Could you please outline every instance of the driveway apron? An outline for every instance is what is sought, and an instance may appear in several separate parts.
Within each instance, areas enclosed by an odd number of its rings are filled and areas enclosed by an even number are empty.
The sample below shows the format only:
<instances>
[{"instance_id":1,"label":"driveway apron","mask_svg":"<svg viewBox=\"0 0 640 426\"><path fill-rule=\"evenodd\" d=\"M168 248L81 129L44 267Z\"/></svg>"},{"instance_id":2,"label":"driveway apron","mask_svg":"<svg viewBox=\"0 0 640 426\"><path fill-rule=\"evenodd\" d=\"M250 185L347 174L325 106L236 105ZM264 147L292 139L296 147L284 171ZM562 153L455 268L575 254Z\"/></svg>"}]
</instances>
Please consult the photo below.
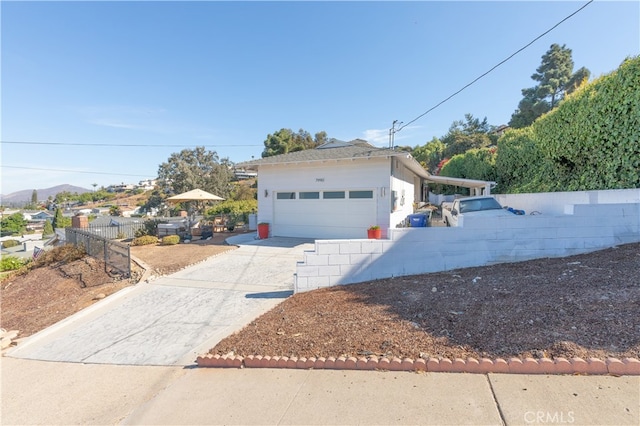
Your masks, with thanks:
<instances>
[{"instance_id":1,"label":"driveway apron","mask_svg":"<svg viewBox=\"0 0 640 426\"><path fill-rule=\"evenodd\" d=\"M312 240L285 238L272 238L256 241L253 234L245 234L228 240L232 244L237 244L239 248L214 257L179 272L128 288L28 338L6 355L12 357L38 360L89 363L133 365L193 365L198 355L205 353L223 338L243 327L256 317L269 310L292 294L296 263L302 260L304 251L314 249Z\"/></svg>"}]
</instances>

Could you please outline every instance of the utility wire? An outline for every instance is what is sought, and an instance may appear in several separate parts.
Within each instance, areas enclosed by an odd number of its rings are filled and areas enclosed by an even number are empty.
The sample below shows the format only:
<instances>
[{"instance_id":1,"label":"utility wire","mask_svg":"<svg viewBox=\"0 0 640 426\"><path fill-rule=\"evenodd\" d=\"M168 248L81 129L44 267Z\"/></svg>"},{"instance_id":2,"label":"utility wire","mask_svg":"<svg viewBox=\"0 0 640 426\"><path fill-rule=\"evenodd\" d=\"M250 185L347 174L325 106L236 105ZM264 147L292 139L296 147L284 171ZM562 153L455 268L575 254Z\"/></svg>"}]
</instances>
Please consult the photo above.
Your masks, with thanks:
<instances>
[{"instance_id":1,"label":"utility wire","mask_svg":"<svg viewBox=\"0 0 640 426\"><path fill-rule=\"evenodd\" d=\"M6 141L2 140L0 143L5 144L34 145L68 146L78 146L101 147L180 147L184 148L192 145L187 145L183 144L179 145L149 144L125 144L103 143L82 143L60 142L44 142L22 141ZM195 145L207 148L212 147L250 147L265 146L262 144L259 145L255 144L246 145L238 144L225 144L203 145Z\"/></svg>"},{"instance_id":2,"label":"utility wire","mask_svg":"<svg viewBox=\"0 0 640 426\"><path fill-rule=\"evenodd\" d=\"M74 173L91 174L109 175L118 176L130 176L150 178L148 175L129 174L108 172L86 171L59 169L39 168L14 166L0 165L0 168L24 169L29 170L47 171L64 172Z\"/></svg>"},{"instance_id":3,"label":"utility wire","mask_svg":"<svg viewBox=\"0 0 640 426\"><path fill-rule=\"evenodd\" d=\"M490 73L503 64L547 34L585 8L595 0L589 0L588 2L578 9L557 23L549 29L535 38L530 42L509 56L475 79L457 91L426 111L397 129L395 132L399 132L399 131L423 117L427 114L446 102Z\"/></svg>"}]
</instances>

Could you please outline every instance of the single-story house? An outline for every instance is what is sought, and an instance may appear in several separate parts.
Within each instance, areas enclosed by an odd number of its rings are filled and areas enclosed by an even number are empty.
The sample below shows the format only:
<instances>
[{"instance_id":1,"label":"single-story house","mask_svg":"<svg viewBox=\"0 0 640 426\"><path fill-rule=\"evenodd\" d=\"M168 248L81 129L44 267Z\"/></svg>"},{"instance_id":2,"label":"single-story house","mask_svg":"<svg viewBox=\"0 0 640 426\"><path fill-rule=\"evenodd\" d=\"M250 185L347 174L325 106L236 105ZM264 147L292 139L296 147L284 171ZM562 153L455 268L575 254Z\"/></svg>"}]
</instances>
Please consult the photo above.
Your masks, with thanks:
<instances>
[{"instance_id":1,"label":"single-story house","mask_svg":"<svg viewBox=\"0 0 640 426\"><path fill-rule=\"evenodd\" d=\"M313 149L283 154L240 163L238 167L258 171L258 223L269 223L271 236L299 237L323 239L367 238L367 228L373 225L381 226L383 238L387 229L401 226L414 211L414 204L426 201L426 182L432 181L463 186L474 186L488 193L491 186L490 182L456 179L432 177L409 153L386 148L376 148L360 138L349 142L332 139L326 143Z\"/></svg>"},{"instance_id":2,"label":"single-story house","mask_svg":"<svg viewBox=\"0 0 640 426\"><path fill-rule=\"evenodd\" d=\"M55 215L45 210L39 210L37 211L23 211L22 213L25 220L30 221L43 221L47 220L52 221Z\"/></svg>"},{"instance_id":3,"label":"single-story house","mask_svg":"<svg viewBox=\"0 0 640 426\"><path fill-rule=\"evenodd\" d=\"M24 220L27 220L27 230L32 231L42 231L46 222L52 222L54 217L53 214L45 210L40 210L38 211L24 211L22 212Z\"/></svg>"}]
</instances>

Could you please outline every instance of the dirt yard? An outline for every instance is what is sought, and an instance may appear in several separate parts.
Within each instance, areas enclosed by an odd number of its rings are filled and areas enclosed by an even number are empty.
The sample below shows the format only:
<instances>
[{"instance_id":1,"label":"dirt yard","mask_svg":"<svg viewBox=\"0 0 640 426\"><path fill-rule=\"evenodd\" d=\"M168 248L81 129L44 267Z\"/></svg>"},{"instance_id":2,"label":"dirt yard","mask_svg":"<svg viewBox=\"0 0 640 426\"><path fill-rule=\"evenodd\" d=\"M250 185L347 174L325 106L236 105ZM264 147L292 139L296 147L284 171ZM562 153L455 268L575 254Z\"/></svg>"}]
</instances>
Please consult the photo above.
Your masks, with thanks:
<instances>
[{"instance_id":1,"label":"dirt yard","mask_svg":"<svg viewBox=\"0 0 640 426\"><path fill-rule=\"evenodd\" d=\"M192 243L169 246L156 245L136 246L131 247L131 255L143 261L146 265L150 267L154 275L166 275L180 270L186 267L200 262L210 257L223 253L236 247L225 244L225 239L235 234L225 232L214 234L214 237L209 240L194 240Z\"/></svg>"},{"instance_id":2,"label":"dirt yard","mask_svg":"<svg viewBox=\"0 0 640 426\"><path fill-rule=\"evenodd\" d=\"M222 354L233 352L238 355L334 356L377 355L408 357L507 357L511 356L556 357L640 357L640 244L630 244L585 255L556 259L546 259L375 281L297 294L255 320L243 330L221 341L211 352ZM7 330L20 330L20 338L30 335L135 282L143 272L134 268L134 280L122 280L107 273L102 263L86 257L72 262L36 269L25 275L11 277L2 281L2 306L1 327ZM152 246L132 247L132 254L153 269L155 276L172 272L235 248L224 244L225 234L217 235L213 240L170 246Z\"/></svg>"},{"instance_id":3,"label":"dirt yard","mask_svg":"<svg viewBox=\"0 0 640 426\"><path fill-rule=\"evenodd\" d=\"M378 355L415 358L518 357L640 357L640 244L630 244L615 248L567 258L546 259L375 281L313 291L294 295L237 333L226 338L210 351L214 354L257 355L311 357Z\"/></svg>"}]
</instances>

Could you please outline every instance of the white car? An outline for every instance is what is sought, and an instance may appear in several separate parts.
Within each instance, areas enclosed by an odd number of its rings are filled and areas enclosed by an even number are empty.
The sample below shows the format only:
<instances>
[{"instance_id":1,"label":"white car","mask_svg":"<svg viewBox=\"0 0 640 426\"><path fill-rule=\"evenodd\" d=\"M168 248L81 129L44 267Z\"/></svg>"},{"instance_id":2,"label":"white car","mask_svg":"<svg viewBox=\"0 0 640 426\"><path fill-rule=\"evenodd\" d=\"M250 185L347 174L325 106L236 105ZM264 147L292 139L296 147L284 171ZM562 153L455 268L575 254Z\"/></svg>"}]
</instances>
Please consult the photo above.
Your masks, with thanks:
<instances>
[{"instance_id":1,"label":"white car","mask_svg":"<svg viewBox=\"0 0 640 426\"><path fill-rule=\"evenodd\" d=\"M458 219L459 215L468 215L476 217L486 217L513 216L513 213L503 208L494 198L487 196L478 196L476 197L468 197L454 200L453 203L443 203L442 208L442 213L446 226L458 226Z\"/></svg>"}]
</instances>

